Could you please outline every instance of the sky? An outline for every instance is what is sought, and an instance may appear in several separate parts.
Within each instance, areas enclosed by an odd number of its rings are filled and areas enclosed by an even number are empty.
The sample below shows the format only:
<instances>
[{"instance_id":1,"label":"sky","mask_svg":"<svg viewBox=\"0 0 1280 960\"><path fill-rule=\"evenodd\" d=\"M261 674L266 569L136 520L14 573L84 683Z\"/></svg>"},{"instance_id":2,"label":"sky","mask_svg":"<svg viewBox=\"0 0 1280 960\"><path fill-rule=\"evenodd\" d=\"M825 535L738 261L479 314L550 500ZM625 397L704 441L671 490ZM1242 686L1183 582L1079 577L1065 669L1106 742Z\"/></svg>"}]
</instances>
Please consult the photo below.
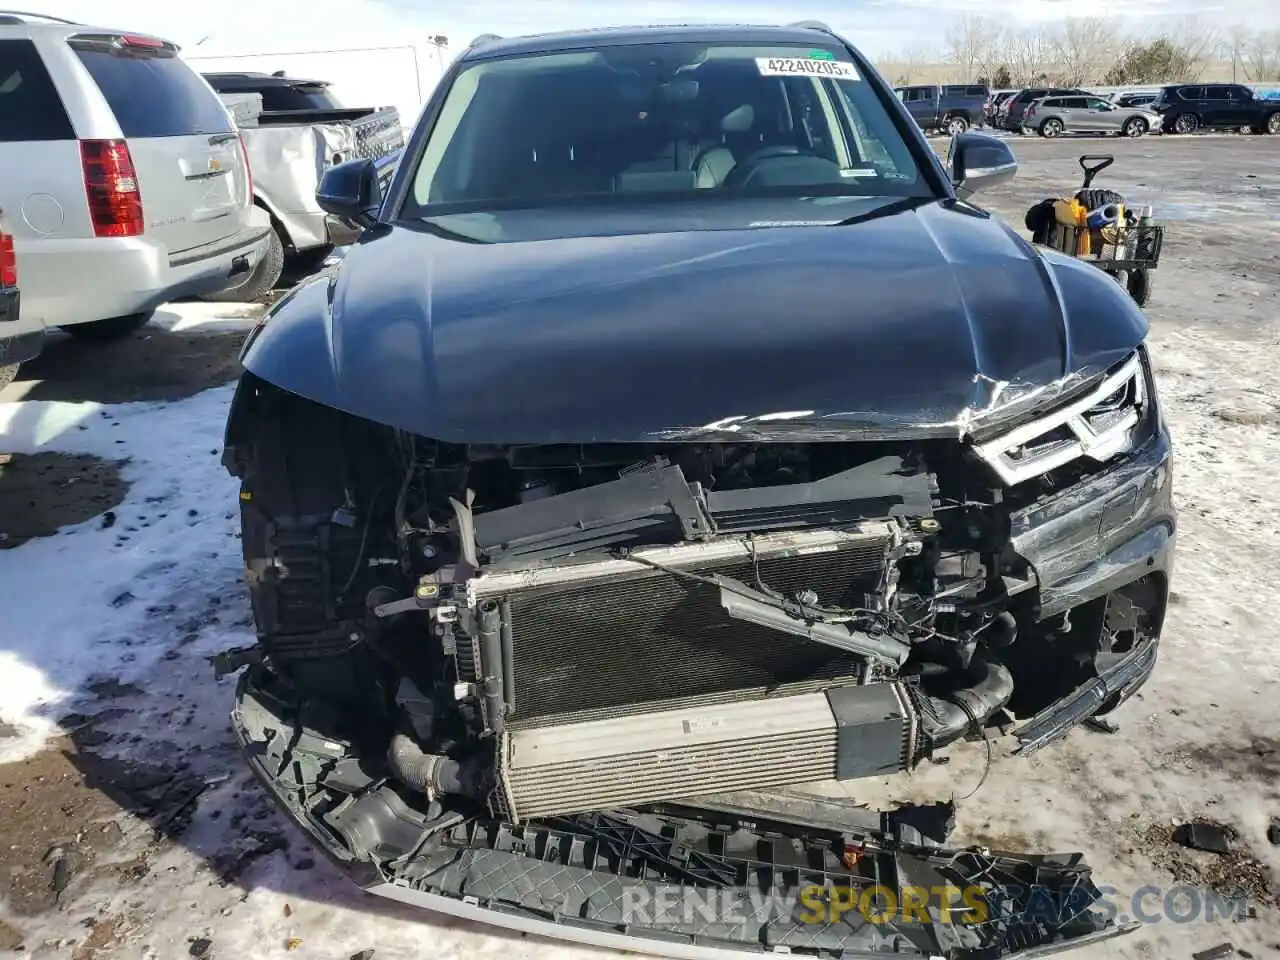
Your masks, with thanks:
<instances>
[{"instance_id":1,"label":"sky","mask_svg":"<svg viewBox=\"0 0 1280 960\"><path fill-rule=\"evenodd\" d=\"M1048 23L1070 16L1108 16L1137 26L1192 18L1219 26L1236 23L1280 29L1280 3L1251 0L1018 0L1015 4L985 0L735 0L614 0L606 6L587 0L461 0L436 4L415 0L219 0L215 2L175 3L170 0L117 0L106 7L98 0L23 0L22 8L90 22L99 21L108 8L116 25L160 34L182 45L188 55L198 42L205 53L277 52L406 42L406 38L445 35L456 52L483 32L510 35L591 26L693 22L786 23L804 19L823 20L874 58L924 44L940 48L949 22L966 12L993 16L1010 25Z\"/></svg>"}]
</instances>

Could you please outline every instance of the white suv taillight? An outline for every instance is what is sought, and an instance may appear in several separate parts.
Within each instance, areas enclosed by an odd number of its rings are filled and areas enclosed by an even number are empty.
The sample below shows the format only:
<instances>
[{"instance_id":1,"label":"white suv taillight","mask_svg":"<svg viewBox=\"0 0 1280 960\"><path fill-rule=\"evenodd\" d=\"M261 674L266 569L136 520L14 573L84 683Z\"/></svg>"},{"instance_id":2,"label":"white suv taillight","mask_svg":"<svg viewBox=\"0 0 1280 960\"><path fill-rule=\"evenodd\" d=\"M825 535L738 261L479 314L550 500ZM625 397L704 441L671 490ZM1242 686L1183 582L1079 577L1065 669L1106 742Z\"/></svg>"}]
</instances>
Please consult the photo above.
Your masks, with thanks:
<instances>
[{"instance_id":1,"label":"white suv taillight","mask_svg":"<svg viewBox=\"0 0 1280 960\"><path fill-rule=\"evenodd\" d=\"M18 281L16 255L13 236L0 231L0 288L16 286Z\"/></svg>"},{"instance_id":2,"label":"white suv taillight","mask_svg":"<svg viewBox=\"0 0 1280 960\"><path fill-rule=\"evenodd\" d=\"M122 140L81 140L80 146L87 199L95 236L101 238L132 237L142 235L144 231L142 200L136 172L127 143Z\"/></svg>"}]
</instances>

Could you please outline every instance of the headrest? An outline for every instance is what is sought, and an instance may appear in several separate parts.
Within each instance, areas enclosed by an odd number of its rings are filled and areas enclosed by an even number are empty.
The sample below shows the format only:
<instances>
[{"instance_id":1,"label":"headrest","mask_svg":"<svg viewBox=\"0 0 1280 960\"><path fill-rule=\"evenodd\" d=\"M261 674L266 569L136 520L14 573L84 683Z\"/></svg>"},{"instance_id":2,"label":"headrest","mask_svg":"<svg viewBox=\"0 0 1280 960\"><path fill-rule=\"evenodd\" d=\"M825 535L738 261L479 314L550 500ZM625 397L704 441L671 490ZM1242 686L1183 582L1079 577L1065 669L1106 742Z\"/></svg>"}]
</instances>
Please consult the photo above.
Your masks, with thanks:
<instances>
[{"instance_id":1,"label":"headrest","mask_svg":"<svg viewBox=\"0 0 1280 960\"><path fill-rule=\"evenodd\" d=\"M753 128L755 120L755 110L750 104L743 104L724 116L721 121L721 129L723 133L743 133L748 132Z\"/></svg>"}]
</instances>

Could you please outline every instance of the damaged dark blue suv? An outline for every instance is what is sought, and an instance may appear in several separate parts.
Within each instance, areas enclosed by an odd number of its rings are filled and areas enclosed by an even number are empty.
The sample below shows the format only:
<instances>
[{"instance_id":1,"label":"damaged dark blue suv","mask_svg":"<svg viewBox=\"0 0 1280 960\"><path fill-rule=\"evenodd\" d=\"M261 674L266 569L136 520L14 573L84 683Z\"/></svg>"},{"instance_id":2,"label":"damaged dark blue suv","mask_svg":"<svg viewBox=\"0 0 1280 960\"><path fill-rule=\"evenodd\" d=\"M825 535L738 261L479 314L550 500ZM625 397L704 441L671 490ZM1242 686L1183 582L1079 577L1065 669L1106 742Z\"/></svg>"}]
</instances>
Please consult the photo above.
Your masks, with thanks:
<instances>
[{"instance_id":1,"label":"damaged dark blue suv","mask_svg":"<svg viewBox=\"0 0 1280 960\"><path fill-rule=\"evenodd\" d=\"M1078 893L1092 889L1079 862L946 853L786 807L746 809L725 794L906 771L956 741L1010 722L1025 754L1125 701L1152 672L1166 606L1175 532L1168 438L1144 344L1148 324L1120 285L1089 265L1034 247L967 197L1014 175L1015 159L1000 140L963 133L943 165L885 82L852 46L820 26L649 28L476 42L457 59L431 99L385 192L373 163L352 160L324 176L321 205L365 229L341 264L290 291L249 338L227 432L225 464L242 482L243 549L260 643L242 656L234 724L253 769L319 845L374 892L452 913L600 945L708 959L758 951L986 955L1117 933L1075 903L1052 922L1018 913L1009 878ZM1003 906L983 922L944 925L920 916L804 923L789 915L720 923L629 917L626 904L670 888L715 888L745 901L753 891L914 882L907 875L980 888Z\"/></svg>"}]
</instances>

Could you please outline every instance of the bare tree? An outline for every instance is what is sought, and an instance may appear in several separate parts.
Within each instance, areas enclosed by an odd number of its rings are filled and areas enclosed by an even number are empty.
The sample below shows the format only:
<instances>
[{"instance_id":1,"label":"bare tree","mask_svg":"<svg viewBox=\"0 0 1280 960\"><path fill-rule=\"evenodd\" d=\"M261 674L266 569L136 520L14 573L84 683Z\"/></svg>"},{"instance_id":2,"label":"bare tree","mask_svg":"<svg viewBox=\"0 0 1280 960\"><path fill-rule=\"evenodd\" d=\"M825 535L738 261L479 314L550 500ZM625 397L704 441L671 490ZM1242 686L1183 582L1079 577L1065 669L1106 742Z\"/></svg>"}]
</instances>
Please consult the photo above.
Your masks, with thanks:
<instances>
[{"instance_id":1,"label":"bare tree","mask_svg":"<svg viewBox=\"0 0 1280 960\"><path fill-rule=\"evenodd\" d=\"M1244 58L1250 80L1254 82L1267 82L1280 80L1280 30L1269 32L1255 32L1244 52Z\"/></svg>"},{"instance_id":2,"label":"bare tree","mask_svg":"<svg viewBox=\"0 0 1280 960\"><path fill-rule=\"evenodd\" d=\"M1004 36L1004 61L1008 66L1014 86L1028 86L1037 82L1043 76L1048 53L1048 45L1043 31L1038 28L1028 28L1018 31L1011 31Z\"/></svg>"},{"instance_id":3,"label":"bare tree","mask_svg":"<svg viewBox=\"0 0 1280 960\"><path fill-rule=\"evenodd\" d=\"M1250 79L1249 72L1247 68L1247 51L1254 32L1240 25L1236 25L1229 28L1220 46L1220 50L1222 57L1230 62L1232 73L1232 81L1237 82L1242 79Z\"/></svg>"},{"instance_id":4,"label":"bare tree","mask_svg":"<svg viewBox=\"0 0 1280 960\"><path fill-rule=\"evenodd\" d=\"M1115 61L1117 38L1113 25L1100 18L1071 18L1062 22L1050 35L1054 71L1065 85L1075 86L1100 78Z\"/></svg>"},{"instance_id":5,"label":"bare tree","mask_svg":"<svg viewBox=\"0 0 1280 960\"><path fill-rule=\"evenodd\" d=\"M989 67L994 61L999 45L1002 30L997 22L977 14L967 14L958 18L947 33L945 39L945 49L949 61L960 69L962 82L973 82L981 71L989 72Z\"/></svg>"},{"instance_id":6,"label":"bare tree","mask_svg":"<svg viewBox=\"0 0 1280 960\"><path fill-rule=\"evenodd\" d=\"M895 85L907 85L922 80L922 72L931 65L937 62L938 56L936 52L923 45L915 45L884 59L878 66L881 72Z\"/></svg>"},{"instance_id":7,"label":"bare tree","mask_svg":"<svg viewBox=\"0 0 1280 960\"><path fill-rule=\"evenodd\" d=\"M1166 34L1167 39L1180 51L1186 62L1188 75L1177 79L1194 80L1199 79L1205 68L1222 46L1223 34L1218 28L1195 17L1188 17Z\"/></svg>"}]
</instances>

